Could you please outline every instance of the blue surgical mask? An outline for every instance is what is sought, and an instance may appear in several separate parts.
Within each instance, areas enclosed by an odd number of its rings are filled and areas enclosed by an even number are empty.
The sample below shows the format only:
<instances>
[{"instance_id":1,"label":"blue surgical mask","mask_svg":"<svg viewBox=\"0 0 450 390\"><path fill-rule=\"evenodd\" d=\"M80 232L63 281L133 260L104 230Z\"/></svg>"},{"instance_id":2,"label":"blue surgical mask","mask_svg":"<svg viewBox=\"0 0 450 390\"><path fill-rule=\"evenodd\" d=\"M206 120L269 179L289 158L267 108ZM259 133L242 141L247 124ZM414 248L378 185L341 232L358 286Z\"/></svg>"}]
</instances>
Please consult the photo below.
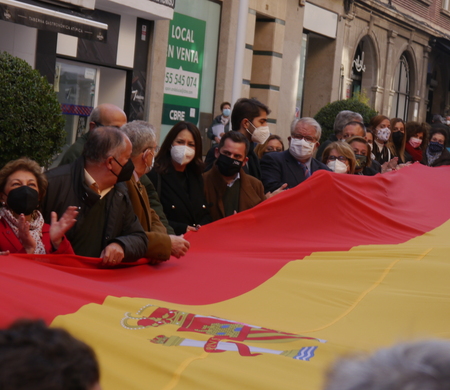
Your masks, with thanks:
<instances>
[{"instance_id":1,"label":"blue surgical mask","mask_svg":"<svg viewBox=\"0 0 450 390\"><path fill-rule=\"evenodd\" d=\"M231 109L223 109L222 114L223 112L223 116L228 117L229 117L231 113Z\"/></svg>"}]
</instances>

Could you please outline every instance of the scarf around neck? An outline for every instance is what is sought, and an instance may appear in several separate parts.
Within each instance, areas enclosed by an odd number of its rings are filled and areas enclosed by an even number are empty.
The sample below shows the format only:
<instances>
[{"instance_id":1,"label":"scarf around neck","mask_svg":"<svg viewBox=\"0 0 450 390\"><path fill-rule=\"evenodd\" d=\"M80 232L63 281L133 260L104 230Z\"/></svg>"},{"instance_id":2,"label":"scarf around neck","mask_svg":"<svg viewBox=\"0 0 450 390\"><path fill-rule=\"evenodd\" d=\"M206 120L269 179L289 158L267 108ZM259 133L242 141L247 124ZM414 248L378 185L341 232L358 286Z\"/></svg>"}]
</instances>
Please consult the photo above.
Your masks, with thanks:
<instances>
[{"instance_id":1,"label":"scarf around neck","mask_svg":"<svg viewBox=\"0 0 450 390\"><path fill-rule=\"evenodd\" d=\"M422 161L422 151L420 148L418 149L413 148L409 142L407 142L405 146L406 151L411 155L413 162L420 161L418 162Z\"/></svg>"},{"instance_id":2,"label":"scarf around neck","mask_svg":"<svg viewBox=\"0 0 450 390\"><path fill-rule=\"evenodd\" d=\"M42 228L44 224L44 220L41 213L39 211L35 210L32 215L32 220L29 222L30 226L29 230L31 235L36 242L35 254L46 254L46 250L42 241ZM3 206L0 210L0 218L3 217L6 221L14 233L21 243L19 236L18 219L14 216L10 210Z\"/></svg>"}]
</instances>

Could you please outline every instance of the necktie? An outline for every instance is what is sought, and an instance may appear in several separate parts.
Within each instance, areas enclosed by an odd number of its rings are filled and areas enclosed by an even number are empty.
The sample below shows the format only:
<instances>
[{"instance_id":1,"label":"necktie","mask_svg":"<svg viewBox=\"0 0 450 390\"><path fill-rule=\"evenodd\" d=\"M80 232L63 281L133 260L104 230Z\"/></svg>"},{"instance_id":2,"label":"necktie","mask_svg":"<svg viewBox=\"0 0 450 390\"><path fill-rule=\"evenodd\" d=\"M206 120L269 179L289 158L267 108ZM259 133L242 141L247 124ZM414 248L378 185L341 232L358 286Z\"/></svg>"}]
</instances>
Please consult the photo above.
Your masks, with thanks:
<instances>
[{"instance_id":1,"label":"necktie","mask_svg":"<svg viewBox=\"0 0 450 390\"><path fill-rule=\"evenodd\" d=\"M309 178L311 176L310 172L307 167L306 164L300 163L303 169L304 173L305 179Z\"/></svg>"}]
</instances>

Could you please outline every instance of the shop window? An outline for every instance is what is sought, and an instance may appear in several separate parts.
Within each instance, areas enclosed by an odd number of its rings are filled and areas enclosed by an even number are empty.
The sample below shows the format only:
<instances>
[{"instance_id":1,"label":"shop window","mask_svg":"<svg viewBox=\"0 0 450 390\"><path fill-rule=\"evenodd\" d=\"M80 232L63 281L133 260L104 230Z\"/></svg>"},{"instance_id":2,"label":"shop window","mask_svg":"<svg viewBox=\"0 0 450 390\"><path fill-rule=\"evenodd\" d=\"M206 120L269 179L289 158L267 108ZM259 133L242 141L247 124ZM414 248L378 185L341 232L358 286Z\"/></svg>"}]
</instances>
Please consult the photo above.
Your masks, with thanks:
<instances>
[{"instance_id":1,"label":"shop window","mask_svg":"<svg viewBox=\"0 0 450 390\"><path fill-rule=\"evenodd\" d=\"M372 94L373 87L376 86L377 75L376 54L371 38L367 35L362 38L357 47L352 62L350 77L352 81L351 87L347 88L347 97L356 97L361 96L369 99L369 105L374 105L374 97Z\"/></svg>"},{"instance_id":2,"label":"shop window","mask_svg":"<svg viewBox=\"0 0 450 390\"><path fill-rule=\"evenodd\" d=\"M361 41L358 46L355 55L354 59L352 63L351 75L352 83L352 89L351 96L354 97L361 93L363 73L365 72L366 68L364 61L363 41Z\"/></svg>"},{"instance_id":3,"label":"shop window","mask_svg":"<svg viewBox=\"0 0 450 390\"><path fill-rule=\"evenodd\" d=\"M405 56L406 55L402 55L396 69L394 76L394 83L393 87L394 91L393 102L391 113L391 117L402 118L403 120L407 120L410 94L410 72L408 62Z\"/></svg>"}]
</instances>

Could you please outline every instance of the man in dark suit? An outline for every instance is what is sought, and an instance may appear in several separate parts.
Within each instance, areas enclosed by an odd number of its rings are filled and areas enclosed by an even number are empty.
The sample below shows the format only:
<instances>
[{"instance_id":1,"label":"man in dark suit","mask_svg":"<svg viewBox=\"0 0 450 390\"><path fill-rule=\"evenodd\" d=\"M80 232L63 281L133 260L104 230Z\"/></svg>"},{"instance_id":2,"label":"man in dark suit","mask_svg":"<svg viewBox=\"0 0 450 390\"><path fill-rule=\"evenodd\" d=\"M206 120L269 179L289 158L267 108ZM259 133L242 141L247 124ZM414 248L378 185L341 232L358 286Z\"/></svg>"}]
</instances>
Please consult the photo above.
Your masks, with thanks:
<instances>
[{"instance_id":1,"label":"man in dark suit","mask_svg":"<svg viewBox=\"0 0 450 390\"><path fill-rule=\"evenodd\" d=\"M275 191L285 183L287 184L287 188L292 188L299 184L309 177L316 171L320 169L330 170L325 164L324 164L312 157L315 149L319 146L319 140L321 136L321 128L318 122L312 118L304 117L306 118L296 119L291 123L291 136L288 138L289 142L289 149L283 152L277 153L266 153L261 160L262 181L264 186L265 192Z\"/></svg>"}]
</instances>

